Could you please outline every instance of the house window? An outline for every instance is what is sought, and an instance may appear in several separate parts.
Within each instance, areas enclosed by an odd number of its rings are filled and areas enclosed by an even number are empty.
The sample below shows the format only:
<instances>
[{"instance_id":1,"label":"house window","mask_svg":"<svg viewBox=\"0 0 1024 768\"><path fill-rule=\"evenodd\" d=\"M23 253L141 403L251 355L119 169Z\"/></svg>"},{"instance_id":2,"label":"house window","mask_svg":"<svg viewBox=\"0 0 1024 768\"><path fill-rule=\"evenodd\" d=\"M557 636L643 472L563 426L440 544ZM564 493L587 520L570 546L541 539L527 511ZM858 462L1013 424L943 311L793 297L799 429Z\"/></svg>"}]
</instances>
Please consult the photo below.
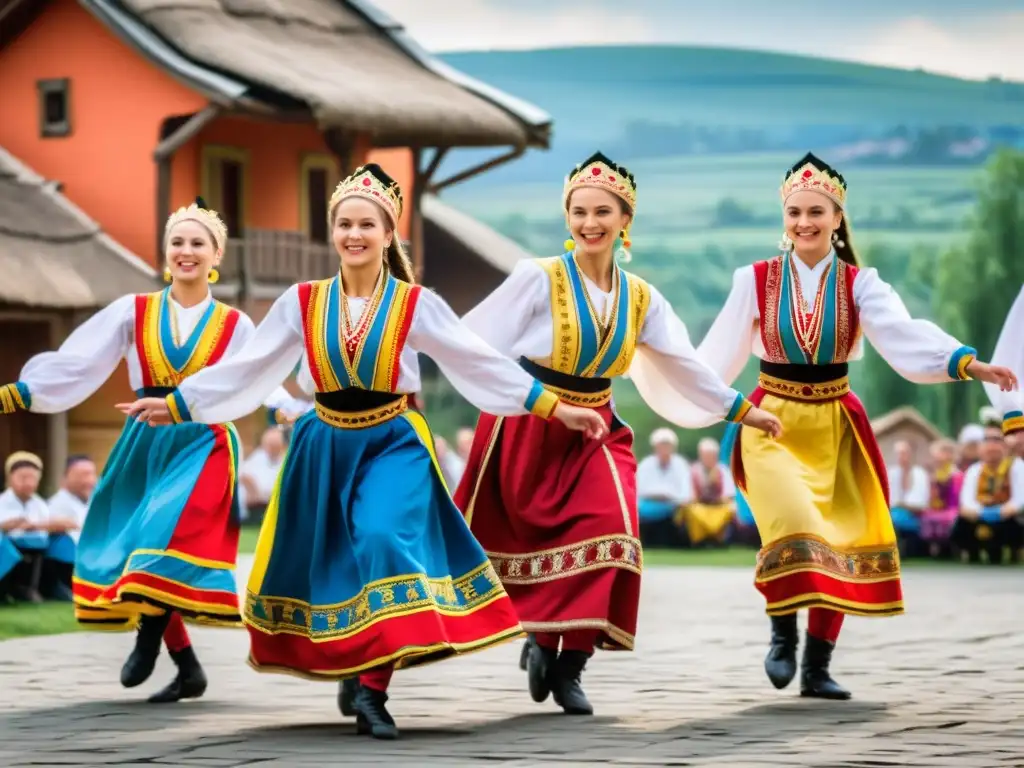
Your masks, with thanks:
<instances>
[{"instance_id":1,"label":"house window","mask_svg":"<svg viewBox=\"0 0 1024 768\"><path fill-rule=\"evenodd\" d=\"M71 131L70 106L70 94L69 79L45 79L37 82L37 88L39 96L40 135L44 137L65 137L70 135Z\"/></svg>"},{"instance_id":2,"label":"house window","mask_svg":"<svg viewBox=\"0 0 1024 768\"><path fill-rule=\"evenodd\" d=\"M334 158L324 154L311 154L303 157L300 166L300 222L303 232L311 242L326 243L331 239L327 219L329 199L338 181L338 167Z\"/></svg>"},{"instance_id":3,"label":"house window","mask_svg":"<svg viewBox=\"0 0 1024 768\"><path fill-rule=\"evenodd\" d=\"M203 147L201 187L202 194L208 204L217 212L228 227L229 236L233 238L243 236L246 225L249 156L247 151L239 148L211 145Z\"/></svg>"}]
</instances>

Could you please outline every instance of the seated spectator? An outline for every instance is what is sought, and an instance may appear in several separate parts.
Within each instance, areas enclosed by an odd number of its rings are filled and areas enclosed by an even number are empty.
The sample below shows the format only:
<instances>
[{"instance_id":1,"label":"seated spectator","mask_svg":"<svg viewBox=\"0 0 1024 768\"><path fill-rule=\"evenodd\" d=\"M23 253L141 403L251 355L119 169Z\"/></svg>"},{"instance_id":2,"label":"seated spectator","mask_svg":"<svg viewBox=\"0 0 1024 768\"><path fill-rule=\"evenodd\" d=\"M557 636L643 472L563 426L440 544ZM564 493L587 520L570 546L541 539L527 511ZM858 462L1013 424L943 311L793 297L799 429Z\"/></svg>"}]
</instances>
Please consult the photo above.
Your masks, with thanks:
<instances>
[{"instance_id":1,"label":"seated spectator","mask_svg":"<svg viewBox=\"0 0 1024 768\"><path fill-rule=\"evenodd\" d=\"M285 458L286 444L284 430L275 426L264 431L261 437L260 446L242 462L239 479L244 488L244 494L247 511L246 521L253 524L261 523L275 486L279 472Z\"/></svg>"},{"instance_id":2,"label":"seated spectator","mask_svg":"<svg viewBox=\"0 0 1024 768\"><path fill-rule=\"evenodd\" d=\"M53 575L44 574L44 581L51 583L50 591L70 600L71 579L77 546L85 520L89 502L97 481L97 470L93 461L85 455L76 455L68 459L60 490L48 500L50 541L47 551L47 560L54 563Z\"/></svg>"},{"instance_id":3,"label":"seated spectator","mask_svg":"<svg viewBox=\"0 0 1024 768\"><path fill-rule=\"evenodd\" d=\"M922 556L926 551L921 536L921 515L929 505L930 497L930 485L928 475L925 469L915 463L912 449L909 443L901 440L895 444L896 464L888 470L891 515L901 555L906 558Z\"/></svg>"},{"instance_id":4,"label":"seated spectator","mask_svg":"<svg viewBox=\"0 0 1024 768\"><path fill-rule=\"evenodd\" d=\"M653 452L639 463L637 474L638 511L641 543L646 547L661 548L680 546L684 544L676 527L675 517L693 498L692 484L687 461L677 452L678 438L670 428L659 428L652 433L650 440Z\"/></svg>"},{"instance_id":5,"label":"seated spectator","mask_svg":"<svg viewBox=\"0 0 1024 768\"><path fill-rule=\"evenodd\" d=\"M736 512L735 496L736 491L730 468L719 460L720 448L718 442L712 438L703 438L698 445L698 462L693 465L691 473L695 501L684 511L689 540L693 546L724 545Z\"/></svg>"},{"instance_id":6,"label":"seated spectator","mask_svg":"<svg viewBox=\"0 0 1024 768\"><path fill-rule=\"evenodd\" d=\"M967 555L971 563L981 562L981 552L985 553L991 564L1002 564L1004 557L1004 548L1009 548L1012 562L1018 562L1024 537L1020 517L1024 511L1024 461L1010 456L1000 426L985 426L979 461L971 466L965 474L960 497L960 513L954 526L952 536L954 544Z\"/></svg>"},{"instance_id":7,"label":"seated spectator","mask_svg":"<svg viewBox=\"0 0 1024 768\"><path fill-rule=\"evenodd\" d=\"M956 466L956 445L949 439L934 441L930 448L930 493L929 506L921 514L921 537L929 549L930 556L945 559L951 555L950 540L951 533L959 512L959 501L964 474Z\"/></svg>"},{"instance_id":8,"label":"seated spectator","mask_svg":"<svg viewBox=\"0 0 1024 768\"><path fill-rule=\"evenodd\" d=\"M979 460L980 447L984 437L984 428L979 424L967 424L961 430L958 437L957 465L960 472L965 472L975 463Z\"/></svg>"},{"instance_id":9,"label":"seated spectator","mask_svg":"<svg viewBox=\"0 0 1024 768\"><path fill-rule=\"evenodd\" d=\"M0 606L13 598L12 592L13 584L13 574L17 565L22 562L22 554L6 535L0 526Z\"/></svg>"},{"instance_id":10,"label":"seated spectator","mask_svg":"<svg viewBox=\"0 0 1024 768\"><path fill-rule=\"evenodd\" d=\"M15 452L8 457L5 463L5 475L7 488L0 496L0 530L19 551L21 558L12 571L12 593L16 598L33 602L43 602L40 590L45 553L49 544L48 521L48 509L45 502L37 493L44 465L39 457L29 452Z\"/></svg>"}]
</instances>

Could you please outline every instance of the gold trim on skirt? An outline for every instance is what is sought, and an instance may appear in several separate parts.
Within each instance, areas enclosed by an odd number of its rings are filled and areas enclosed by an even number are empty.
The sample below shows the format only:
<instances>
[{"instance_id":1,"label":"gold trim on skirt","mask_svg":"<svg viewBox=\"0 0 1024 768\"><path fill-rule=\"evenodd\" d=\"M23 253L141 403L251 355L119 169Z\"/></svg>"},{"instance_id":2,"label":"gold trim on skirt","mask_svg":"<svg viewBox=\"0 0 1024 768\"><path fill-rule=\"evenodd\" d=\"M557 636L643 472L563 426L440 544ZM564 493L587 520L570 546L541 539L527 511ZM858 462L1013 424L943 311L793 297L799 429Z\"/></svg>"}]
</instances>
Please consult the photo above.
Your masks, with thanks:
<instances>
[{"instance_id":1,"label":"gold trim on skirt","mask_svg":"<svg viewBox=\"0 0 1024 768\"><path fill-rule=\"evenodd\" d=\"M547 384L543 384L544 388L554 394L562 401L568 404L583 407L597 408L606 405L611 401L612 391L610 387L604 390L598 392L588 393L581 393Z\"/></svg>"},{"instance_id":2,"label":"gold trim on skirt","mask_svg":"<svg viewBox=\"0 0 1024 768\"><path fill-rule=\"evenodd\" d=\"M354 412L345 412L331 409L318 402L315 405L316 414L324 422L335 427L345 429L359 429L371 427L385 422L405 412L408 407L408 398L405 394L399 400L376 408Z\"/></svg>"},{"instance_id":3,"label":"gold trim on skirt","mask_svg":"<svg viewBox=\"0 0 1024 768\"><path fill-rule=\"evenodd\" d=\"M817 383L805 383L793 382L777 378L764 373L759 373L759 386L766 392L783 398L813 402L826 401L841 398L850 392L849 380L847 376L829 381Z\"/></svg>"}]
</instances>

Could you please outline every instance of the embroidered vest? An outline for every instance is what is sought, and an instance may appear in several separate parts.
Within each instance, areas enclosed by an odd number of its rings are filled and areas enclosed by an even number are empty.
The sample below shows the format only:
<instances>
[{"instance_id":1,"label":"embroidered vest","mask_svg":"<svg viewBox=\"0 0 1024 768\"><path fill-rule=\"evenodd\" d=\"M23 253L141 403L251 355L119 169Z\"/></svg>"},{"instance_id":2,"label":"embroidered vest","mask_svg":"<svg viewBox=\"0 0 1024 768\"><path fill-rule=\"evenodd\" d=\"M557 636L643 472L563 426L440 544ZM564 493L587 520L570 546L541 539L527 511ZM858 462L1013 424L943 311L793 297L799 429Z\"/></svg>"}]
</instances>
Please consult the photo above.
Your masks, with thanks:
<instances>
[{"instance_id":1,"label":"embroidered vest","mask_svg":"<svg viewBox=\"0 0 1024 768\"><path fill-rule=\"evenodd\" d=\"M299 300L302 311L304 340L307 360L318 392L332 392L350 388L392 393L397 392L401 357L411 325L421 286L408 284L387 273L368 303L355 327L346 334L341 281L338 276L324 280L299 284Z\"/></svg>"},{"instance_id":2,"label":"embroidered vest","mask_svg":"<svg viewBox=\"0 0 1024 768\"><path fill-rule=\"evenodd\" d=\"M144 388L176 387L187 377L220 361L231 339L239 318L239 311L213 299L187 339L179 339L168 287L163 291L135 296L135 317L134 342L142 373Z\"/></svg>"},{"instance_id":3,"label":"embroidered vest","mask_svg":"<svg viewBox=\"0 0 1024 768\"><path fill-rule=\"evenodd\" d=\"M853 297L853 284L859 268L840 260L833 254L824 279L819 284L814 306L803 310L799 279L791 254L785 253L770 260L754 263L754 270L760 321L760 333L767 360L772 363L822 365L847 362L855 346L860 331L858 317Z\"/></svg>"},{"instance_id":4,"label":"embroidered vest","mask_svg":"<svg viewBox=\"0 0 1024 768\"><path fill-rule=\"evenodd\" d=\"M553 322L553 343L550 361L535 361L562 373L586 378L611 378L628 372L650 303L650 288L646 282L614 265L614 291L606 324L601 322L587 292L583 276L572 253L537 260L549 276L551 291L550 297Z\"/></svg>"},{"instance_id":5,"label":"embroidered vest","mask_svg":"<svg viewBox=\"0 0 1024 768\"><path fill-rule=\"evenodd\" d=\"M983 507L998 506L1004 504L1009 501L1011 494L1011 469L1013 462L1013 457L1004 459L994 470L987 465L983 465L978 480L977 495L978 501Z\"/></svg>"}]
</instances>

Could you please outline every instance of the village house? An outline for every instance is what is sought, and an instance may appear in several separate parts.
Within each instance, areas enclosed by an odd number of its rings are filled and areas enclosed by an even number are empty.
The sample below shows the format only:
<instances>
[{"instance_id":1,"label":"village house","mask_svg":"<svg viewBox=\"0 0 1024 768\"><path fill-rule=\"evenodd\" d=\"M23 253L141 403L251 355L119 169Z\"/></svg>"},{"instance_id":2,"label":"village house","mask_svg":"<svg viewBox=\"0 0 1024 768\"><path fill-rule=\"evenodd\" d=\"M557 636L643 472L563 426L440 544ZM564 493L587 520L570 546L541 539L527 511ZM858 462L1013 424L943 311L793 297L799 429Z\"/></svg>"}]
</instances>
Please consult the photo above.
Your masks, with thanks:
<instances>
[{"instance_id":1,"label":"village house","mask_svg":"<svg viewBox=\"0 0 1024 768\"><path fill-rule=\"evenodd\" d=\"M444 189L549 144L550 118L539 109L457 72L421 49L396 23L364 0L0 0L0 144L8 158L30 170L50 198L58 194L118 255L102 262L70 262L93 295L76 303L77 319L121 293L159 288L162 228L170 212L201 194L224 217L232 235L215 295L246 310L258 323L274 299L292 282L330 276L338 260L328 242L325 204L340 176L367 161L379 162L404 188L407 203L399 234L408 242L418 275L462 313L495 287L525 253L520 247L446 205L436 196ZM9 261L22 293L36 295L30 311L17 294L1 295L0 335L20 334L19 346L2 357L19 365L30 355L59 343L73 325L63 321L34 336L20 330L26 312L51 313L60 308L62 286L49 292L44 287L64 281L30 266L32 250L0 241L0 258ZM56 435L66 435L67 449L104 458L121 427L112 403L130 394L122 371L111 385L34 438L21 443L57 458ZM22 237L58 239L42 225L49 209L36 208ZM248 444L260 421L253 417L242 430ZM457 163L473 147L472 160Z\"/></svg>"}]
</instances>

